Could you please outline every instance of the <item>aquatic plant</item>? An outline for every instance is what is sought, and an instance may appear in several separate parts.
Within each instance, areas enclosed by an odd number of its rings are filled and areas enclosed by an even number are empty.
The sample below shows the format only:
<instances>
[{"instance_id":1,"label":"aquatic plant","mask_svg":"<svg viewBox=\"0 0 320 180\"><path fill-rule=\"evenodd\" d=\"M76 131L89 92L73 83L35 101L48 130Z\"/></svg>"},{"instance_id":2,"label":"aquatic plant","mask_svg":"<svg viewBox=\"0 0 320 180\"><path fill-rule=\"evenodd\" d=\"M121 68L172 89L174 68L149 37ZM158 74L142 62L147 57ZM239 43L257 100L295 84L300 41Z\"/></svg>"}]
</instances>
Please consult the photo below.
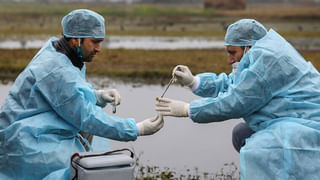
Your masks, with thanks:
<instances>
[{"instance_id":1,"label":"aquatic plant","mask_svg":"<svg viewBox=\"0 0 320 180\"><path fill-rule=\"evenodd\" d=\"M210 172L202 172L196 167L193 169L178 170L172 169L168 167L162 167L142 164L140 161L140 157L144 154L143 153L142 151L136 158L135 171L135 180L240 180L240 172L238 168L234 162L224 164L220 171L214 173Z\"/></svg>"}]
</instances>

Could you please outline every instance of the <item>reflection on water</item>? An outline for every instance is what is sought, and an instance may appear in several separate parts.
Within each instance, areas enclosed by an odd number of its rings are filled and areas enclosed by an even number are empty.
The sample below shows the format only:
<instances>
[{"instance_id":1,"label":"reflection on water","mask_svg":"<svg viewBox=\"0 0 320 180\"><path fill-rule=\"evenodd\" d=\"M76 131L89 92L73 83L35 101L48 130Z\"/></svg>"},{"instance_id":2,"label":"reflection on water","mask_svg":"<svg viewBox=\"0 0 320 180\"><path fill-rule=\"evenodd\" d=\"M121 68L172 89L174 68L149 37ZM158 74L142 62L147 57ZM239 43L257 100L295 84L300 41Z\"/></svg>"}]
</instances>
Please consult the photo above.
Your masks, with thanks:
<instances>
[{"instance_id":1,"label":"reflection on water","mask_svg":"<svg viewBox=\"0 0 320 180\"><path fill-rule=\"evenodd\" d=\"M234 125L242 120L233 120L224 122L205 124L199 124L193 123L189 118L179 118L167 117L165 121L164 127L156 134L152 136L140 137L135 142L124 142L110 141L111 149L125 148L123 147L133 148L138 156L142 152L141 161L142 164L155 165L161 167L168 167L180 171L191 169L198 167L200 172L204 171L214 173L220 170L224 163L234 162L239 168L239 154L233 149L231 141L231 131ZM121 95L121 105L118 106L116 115L122 117L131 117L136 119L137 121L141 121L146 118L157 115L154 110L155 98L163 93L165 87L158 85L146 85L142 84L138 85L131 83L116 82L106 78L90 78L89 81L97 87L102 85L106 88L117 88ZM190 101L196 98L198 98L187 89L173 84L168 90L165 96L169 98L173 98L186 101ZM2 105L11 85L10 83L6 85L0 84L0 105ZM105 109L106 114L112 115L112 108L107 106Z\"/></svg>"},{"instance_id":2,"label":"reflection on water","mask_svg":"<svg viewBox=\"0 0 320 180\"><path fill-rule=\"evenodd\" d=\"M168 50L181 49L206 49L213 48L220 49L224 48L224 42L221 40L217 40L213 38L202 38L180 37L158 37L136 36L108 36L105 41L102 42L102 47L112 49L138 49L157 50L170 49ZM34 40L20 41L7 40L0 42L0 49L19 49L23 48L26 49L36 48L40 48L44 45L47 40Z\"/></svg>"},{"instance_id":3,"label":"reflection on water","mask_svg":"<svg viewBox=\"0 0 320 180\"><path fill-rule=\"evenodd\" d=\"M106 48L115 49L123 48L124 49L154 49L152 50L169 49L173 50L176 49L208 49L212 48L223 49L224 47L224 40L219 40L212 38L208 38L174 37L150 37L144 36L146 37L128 36L111 36L107 39Z\"/></svg>"},{"instance_id":4,"label":"reflection on water","mask_svg":"<svg viewBox=\"0 0 320 180\"><path fill-rule=\"evenodd\" d=\"M134 49L157 50L164 50L187 49L224 49L224 44L223 40L218 40L214 38L178 37L162 37L140 36L110 36L105 39L102 43L102 47L112 49ZM18 49L25 48L23 49L37 48L41 48L47 40L34 40L20 41L6 40L0 42L0 49ZM289 42L296 48L300 50L320 50L320 38L301 38L299 39L290 39Z\"/></svg>"}]
</instances>

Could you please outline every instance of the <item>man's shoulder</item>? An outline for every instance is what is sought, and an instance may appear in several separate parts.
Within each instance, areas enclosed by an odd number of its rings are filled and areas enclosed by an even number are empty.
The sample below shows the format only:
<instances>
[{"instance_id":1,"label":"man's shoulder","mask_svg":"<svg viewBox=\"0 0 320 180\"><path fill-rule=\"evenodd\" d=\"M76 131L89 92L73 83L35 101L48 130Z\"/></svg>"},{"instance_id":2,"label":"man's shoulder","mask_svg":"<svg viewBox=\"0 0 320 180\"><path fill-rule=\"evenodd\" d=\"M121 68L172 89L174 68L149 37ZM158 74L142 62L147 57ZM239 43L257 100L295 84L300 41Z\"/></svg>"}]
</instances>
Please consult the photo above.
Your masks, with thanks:
<instances>
[{"instance_id":1,"label":"man's shoulder","mask_svg":"<svg viewBox=\"0 0 320 180\"><path fill-rule=\"evenodd\" d=\"M256 42L257 43L253 46L253 50L256 50L267 49L270 51L281 51L283 47L287 47L289 44L281 35L274 30L272 29L270 29L266 35L262 38Z\"/></svg>"},{"instance_id":2,"label":"man's shoulder","mask_svg":"<svg viewBox=\"0 0 320 180\"><path fill-rule=\"evenodd\" d=\"M48 76L54 76L69 77L64 74L78 74L77 70L67 58L66 56L62 54L57 52L53 52L43 51L37 55L27 67L38 80L42 79Z\"/></svg>"}]
</instances>

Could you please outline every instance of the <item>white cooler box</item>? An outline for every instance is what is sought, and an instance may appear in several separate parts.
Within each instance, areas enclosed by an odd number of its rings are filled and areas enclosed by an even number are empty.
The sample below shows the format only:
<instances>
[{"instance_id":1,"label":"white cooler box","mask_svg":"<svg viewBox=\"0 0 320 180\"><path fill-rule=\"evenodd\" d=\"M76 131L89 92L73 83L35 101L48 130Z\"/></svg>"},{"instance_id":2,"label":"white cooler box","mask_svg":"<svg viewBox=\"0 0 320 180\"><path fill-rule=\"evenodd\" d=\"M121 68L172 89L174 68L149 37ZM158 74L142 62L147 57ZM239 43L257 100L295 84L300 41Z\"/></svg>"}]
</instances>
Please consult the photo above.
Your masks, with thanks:
<instances>
[{"instance_id":1,"label":"white cooler box","mask_svg":"<svg viewBox=\"0 0 320 180\"><path fill-rule=\"evenodd\" d=\"M124 150L118 150L99 154L95 153L87 153L89 152L81 153L76 153L72 156L71 160L72 166L71 168L70 179L75 180L134 180L134 163L133 154L129 149L124 149L131 152L131 157L127 154L120 152Z\"/></svg>"}]
</instances>

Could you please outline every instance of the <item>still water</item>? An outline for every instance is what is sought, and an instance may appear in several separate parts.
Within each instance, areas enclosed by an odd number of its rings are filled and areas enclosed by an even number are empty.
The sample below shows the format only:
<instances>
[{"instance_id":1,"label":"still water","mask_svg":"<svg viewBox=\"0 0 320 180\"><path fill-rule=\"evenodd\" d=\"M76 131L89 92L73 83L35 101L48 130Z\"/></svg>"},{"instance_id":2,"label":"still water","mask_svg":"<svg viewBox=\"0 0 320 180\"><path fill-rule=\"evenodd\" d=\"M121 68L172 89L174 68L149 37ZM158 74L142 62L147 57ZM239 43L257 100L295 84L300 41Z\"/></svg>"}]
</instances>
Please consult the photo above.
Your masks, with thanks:
<instances>
[{"instance_id":1,"label":"still water","mask_svg":"<svg viewBox=\"0 0 320 180\"><path fill-rule=\"evenodd\" d=\"M104 48L113 49L134 49L157 50L164 50L187 49L207 49L211 48L222 49L224 48L224 41L213 38L191 37L167 37L145 36L109 36L102 42L101 46ZM46 39L31 39L23 41L19 40L4 40L0 41L0 49L19 49L24 48L22 49L40 48L44 45L49 37Z\"/></svg>"},{"instance_id":2,"label":"still water","mask_svg":"<svg viewBox=\"0 0 320 180\"><path fill-rule=\"evenodd\" d=\"M146 36L108 36L105 41L102 42L102 47L110 49L133 49L156 50L166 50L189 49L224 49L224 41L220 39L213 38L193 37L168 37ZM24 49L41 48L45 43L49 37L46 39L30 39L25 41L19 40L4 40L0 41L0 49ZM320 38L296 38L287 40L296 48L300 50L320 50Z\"/></svg>"},{"instance_id":3,"label":"still water","mask_svg":"<svg viewBox=\"0 0 320 180\"><path fill-rule=\"evenodd\" d=\"M188 118L180 118L166 117L164 127L157 133L151 136L139 137L135 142L127 142L109 141L111 149L126 148L134 149L136 155L141 154L140 159L141 164L162 167L167 167L177 172L181 172L186 170L198 168L198 172L205 172L216 173L222 168L224 164L234 162L239 168L239 154L233 148L231 141L231 132L234 125L242 120L231 120L223 122L204 124L198 124L194 123ZM150 85L129 83L125 83L105 78L89 78L88 80L97 88L103 87L106 88L115 88L121 93L121 105L117 107L117 111L115 115L122 117L131 117L139 121L156 115L155 108L155 98L163 93L165 86L157 85ZM193 95L190 90L177 85L172 85L168 90L165 97L182 100L188 102L199 97ZM0 105L2 105L12 84L0 84ZM98 143L98 148L103 149L104 147L108 148L109 145L105 145L105 140L95 138ZM107 106L104 111L108 114L112 115L112 108Z\"/></svg>"}]
</instances>

